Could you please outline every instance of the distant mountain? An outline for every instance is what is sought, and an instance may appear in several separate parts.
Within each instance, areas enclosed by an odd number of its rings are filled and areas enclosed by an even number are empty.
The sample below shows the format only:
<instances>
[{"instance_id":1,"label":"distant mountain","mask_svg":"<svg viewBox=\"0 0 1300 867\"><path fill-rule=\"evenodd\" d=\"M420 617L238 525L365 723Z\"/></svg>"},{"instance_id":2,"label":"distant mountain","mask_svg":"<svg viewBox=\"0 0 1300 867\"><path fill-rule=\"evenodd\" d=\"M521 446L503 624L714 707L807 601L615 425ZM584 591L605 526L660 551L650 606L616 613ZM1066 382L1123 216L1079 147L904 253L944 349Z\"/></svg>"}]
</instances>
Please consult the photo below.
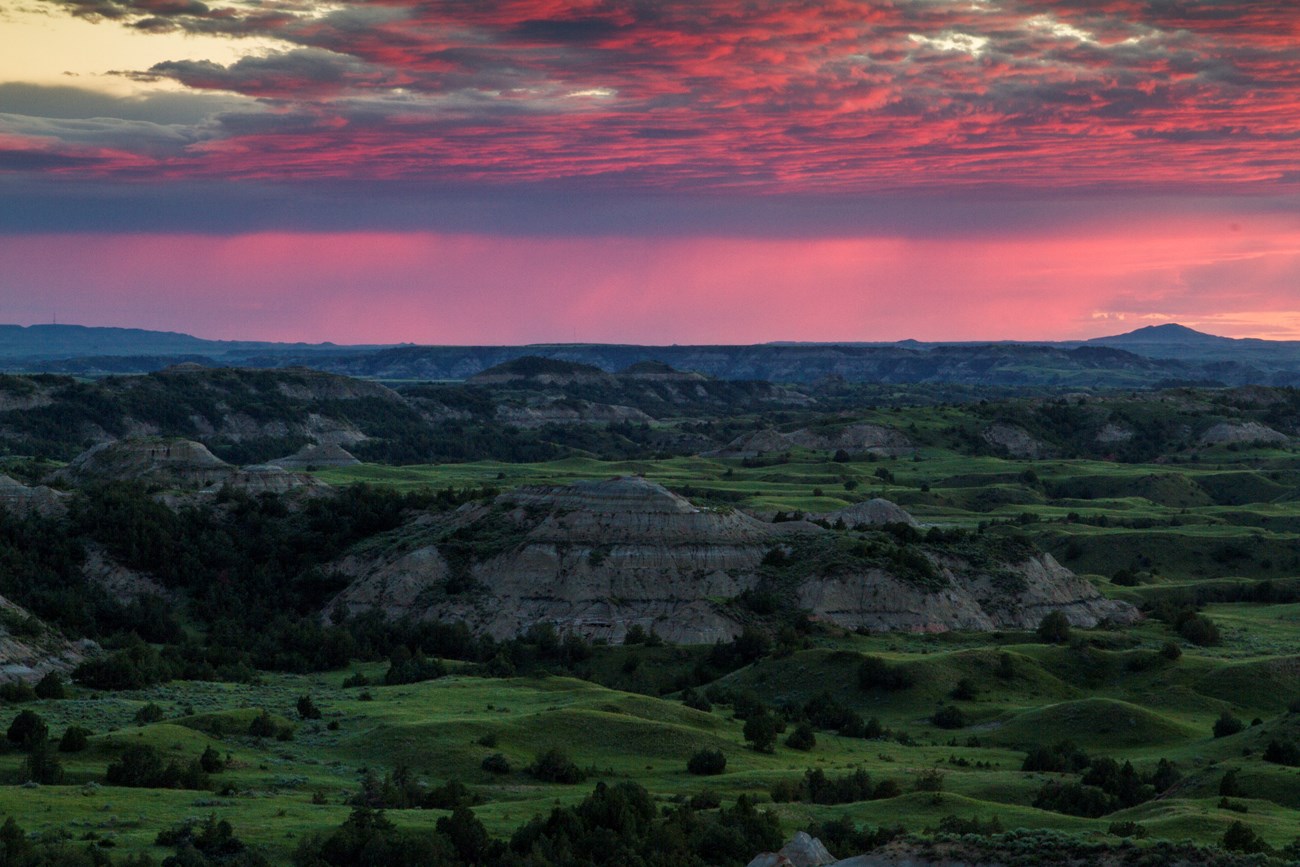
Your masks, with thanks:
<instances>
[{"instance_id":1,"label":"distant mountain","mask_svg":"<svg viewBox=\"0 0 1300 867\"><path fill-rule=\"evenodd\" d=\"M280 343L264 341L208 340L181 333L130 328L102 327L61 324L41 324L29 326L0 325L0 360L21 359L52 361L78 358L135 356L143 358L198 356L220 359L228 355L244 353L337 351L341 348L334 344Z\"/></svg>"},{"instance_id":2,"label":"distant mountain","mask_svg":"<svg viewBox=\"0 0 1300 867\"><path fill-rule=\"evenodd\" d=\"M1082 345L1114 347L1152 358L1191 361L1202 365L1215 362L1232 362L1271 372L1300 369L1300 341L1272 341L1253 338L1230 338L1204 333L1178 324L1170 323L1145 327L1123 334L1089 340Z\"/></svg>"},{"instance_id":3,"label":"distant mountain","mask_svg":"<svg viewBox=\"0 0 1300 867\"><path fill-rule=\"evenodd\" d=\"M1092 340L1054 343L998 342L925 343L909 340L890 343L772 343L759 345L659 346L597 344L544 344L525 346L370 346L206 340L179 333L66 325L0 326L0 370L67 373L86 376L154 372L182 362L217 367L272 369L298 366L356 377L387 380L468 380L504 363L496 373L511 374L511 363L586 365L611 374L636 365L657 364L722 380L762 380L785 383L813 383L829 378L852 382L956 384L985 387L1146 387L1178 383L1199 384L1300 386L1300 343L1219 337L1171 323Z\"/></svg>"},{"instance_id":4,"label":"distant mountain","mask_svg":"<svg viewBox=\"0 0 1300 867\"><path fill-rule=\"evenodd\" d=\"M1236 339L1209 334L1175 323L1169 323L1160 325L1146 326L1123 334L1094 338L1084 342L1095 345L1121 346L1158 343L1186 343L1201 346L1208 344L1220 345L1237 343Z\"/></svg>"}]
</instances>

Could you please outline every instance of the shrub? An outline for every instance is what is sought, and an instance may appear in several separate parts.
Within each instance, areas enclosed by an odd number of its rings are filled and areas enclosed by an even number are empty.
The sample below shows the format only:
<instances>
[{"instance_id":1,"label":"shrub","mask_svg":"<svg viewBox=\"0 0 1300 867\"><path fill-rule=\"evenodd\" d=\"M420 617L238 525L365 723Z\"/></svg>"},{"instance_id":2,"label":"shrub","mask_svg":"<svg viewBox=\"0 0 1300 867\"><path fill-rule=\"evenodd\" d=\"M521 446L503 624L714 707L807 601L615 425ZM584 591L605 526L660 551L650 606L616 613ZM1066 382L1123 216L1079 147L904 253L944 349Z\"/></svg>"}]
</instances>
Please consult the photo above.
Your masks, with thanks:
<instances>
[{"instance_id":1,"label":"shrub","mask_svg":"<svg viewBox=\"0 0 1300 867\"><path fill-rule=\"evenodd\" d=\"M1049 644L1060 644L1068 642L1071 636L1071 628L1067 616L1061 610L1054 610L1043 617L1036 631L1036 635L1041 642Z\"/></svg>"},{"instance_id":2,"label":"shrub","mask_svg":"<svg viewBox=\"0 0 1300 867\"><path fill-rule=\"evenodd\" d=\"M1176 642L1169 641L1164 644L1160 651L1160 655L1167 660L1172 661L1178 660L1182 655L1182 651Z\"/></svg>"},{"instance_id":3,"label":"shrub","mask_svg":"<svg viewBox=\"0 0 1300 867\"><path fill-rule=\"evenodd\" d=\"M7 739L12 743L27 749L37 742L45 740L48 736L48 728L42 717L30 710L23 710L13 720L7 732Z\"/></svg>"},{"instance_id":4,"label":"shrub","mask_svg":"<svg viewBox=\"0 0 1300 867\"><path fill-rule=\"evenodd\" d=\"M1248 853L1255 853L1268 851L1270 847L1262 840L1258 836L1254 830L1240 821L1234 821L1227 831L1223 835L1222 842L1223 848L1229 851Z\"/></svg>"},{"instance_id":5,"label":"shrub","mask_svg":"<svg viewBox=\"0 0 1300 867\"><path fill-rule=\"evenodd\" d=\"M36 684L34 691L38 698L49 700L58 700L66 698L66 691L64 681L58 672L50 671Z\"/></svg>"},{"instance_id":6,"label":"shrub","mask_svg":"<svg viewBox=\"0 0 1300 867\"><path fill-rule=\"evenodd\" d=\"M0 685L0 700L11 703L21 703L35 700L37 696L31 685L23 681L15 681Z\"/></svg>"},{"instance_id":7,"label":"shrub","mask_svg":"<svg viewBox=\"0 0 1300 867\"><path fill-rule=\"evenodd\" d=\"M816 745L816 737L813 729L808 723L799 723L785 740L786 747L801 751L811 751Z\"/></svg>"},{"instance_id":8,"label":"shrub","mask_svg":"<svg viewBox=\"0 0 1300 867\"><path fill-rule=\"evenodd\" d=\"M370 685L370 680L363 672L356 672L343 680L341 686L344 688L364 687Z\"/></svg>"},{"instance_id":9,"label":"shrub","mask_svg":"<svg viewBox=\"0 0 1300 867\"><path fill-rule=\"evenodd\" d=\"M483 799L458 780L450 780L441 786L430 789L424 797L421 807L433 809L453 810L464 807L471 807L482 803Z\"/></svg>"},{"instance_id":10,"label":"shrub","mask_svg":"<svg viewBox=\"0 0 1300 867\"><path fill-rule=\"evenodd\" d=\"M916 790L922 792L931 792L935 793L943 791L945 775L940 770L933 768L922 770L918 775L916 782Z\"/></svg>"},{"instance_id":11,"label":"shrub","mask_svg":"<svg viewBox=\"0 0 1300 867\"><path fill-rule=\"evenodd\" d=\"M958 700L970 701L976 699L976 688L974 682L968 678L964 677L959 680L950 694L953 699Z\"/></svg>"},{"instance_id":12,"label":"shrub","mask_svg":"<svg viewBox=\"0 0 1300 867\"><path fill-rule=\"evenodd\" d=\"M32 744L20 768L19 775L21 782L34 782L44 785L56 785L63 782L64 772L62 766L47 740L42 739Z\"/></svg>"},{"instance_id":13,"label":"shrub","mask_svg":"<svg viewBox=\"0 0 1300 867\"><path fill-rule=\"evenodd\" d=\"M426 657L418 648L414 654L407 653L404 648L400 648L390 659L390 665L382 681L387 685L411 684L441 678L446 674L446 667L439 659Z\"/></svg>"},{"instance_id":14,"label":"shrub","mask_svg":"<svg viewBox=\"0 0 1300 867\"><path fill-rule=\"evenodd\" d=\"M1218 792L1222 797L1239 797L1245 794L1243 789L1238 780L1238 772L1235 768L1226 771L1220 781Z\"/></svg>"},{"instance_id":15,"label":"shrub","mask_svg":"<svg viewBox=\"0 0 1300 867\"><path fill-rule=\"evenodd\" d=\"M934 725L944 729L955 729L964 727L967 723L963 712L955 706L949 705L941 708L934 713L931 719Z\"/></svg>"},{"instance_id":16,"label":"shrub","mask_svg":"<svg viewBox=\"0 0 1300 867\"><path fill-rule=\"evenodd\" d=\"M687 766L688 772L695 775L715 775L723 773L726 767L726 759L721 750L712 750L704 749L696 752L688 759Z\"/></svg>"},{"instance_id":17,"label":"shrub","mask_svg":"<svg viewBox=\"0 0 1300 867\"><path fill-rule=\"evenodd\" d=\"M67 728L61 737L58 747L59 751L71 753L80 752L88 748L88 739L92 732L88 729L75 725Z\"/></svg>"},{"instance_id":18,"label":"shrub","mask_svg":"<svg viewBox=\"0 0 1300 867\"><path fill-rule=\"evenodd\" d=\"M687 689L683 690L681 700L684 706L706 713L712 712L713 706L707 697L688 687Z\"/></svg>"},{"instance_id":19,"label":"shrub","mask_svg":"<svg viewBox=\"0 0 1300 867\"><path fill-rule=\"evenodd\" d=\"M502 775L511 773L512 767L507 757L501 753L494 753L484 758L481 763L481 768L484 770L494 774Z\"/></svg>"},{"instance_id":20,"label":"shrub","mask_svg":"<svg viewBox=\"0 0 1300 867\"><path fill-rule=\"evenodd\" d=\"M792 781L779 781L771 786L769 793L774 802L798 802L833 805L896 797L902 793L900 786L894 780L886 780L874 785L869 774L860 768L844 776L835 778L828 777L821 769L808 769L800 780Z\"/></svg>"},{"instance_id":21,"label":"shrub","mask_svg":"<svg viewBox=\"0 0 1300 867\"><path fill-rule=\"evenodd\" d=\"M315 704L310 695L303 695L298 698L296 705L296 709L300 719L309 720L321 719L322 715L321 711Z\"/></svg>"},{"instance_id":22,"label":"shrub","mask_svg":"<svg viewBox=\"0 0 1300 867\"><path fill-rule=\"evenodd\" d=\"M1272 739L1266 747L1262 757L1265 761L1291 767L1300 767L1300 749L1295 742Z\"/></svg>"},{"instance_id":23,"label":"shrub","mask_svg":"<svg viewBox=\"0 0 1300 867\"><path fill-rule=\"evenodd\" d=\"M156 788L205 789L209 784L207 775L203 770L199 760L195 759L183 766L174 761L165 763L159 749L147 744L136 744L127 747L116 761L109 764L106 773L106 780L109 785L129 787Z\"/></svg>"},{"instance_id":24,"label":"shrub","mask_svg":"<svg viewBox=\"0 0 1300 867\"><path fill-rule=\"evenodd\" d=\"M259 738L276 736L278 730L273 718L267 710L263 709L249 724L248 733L250 736Z\"/></svg>"},{"instance_id":25,"label":"shrub","mask_svg":"<svg viewBox=\"0 0 1300 867\"><path fill-rule=\"evenodd\" d=\"M1244 723L1227 711L1223 711L1219 718L1215 722L1213 728L1213 737L1220 738L1236 734L1244 730Z\"/></svg>"},{"instance_id":26,"label":"shrub","mask_svg":"<svg viewBox=\"0 0 1300 867\"><path fill-rule=\"evenodd\" d=\"M581 783L586 777L586 773L570 760L567 754L559 748L550 748L535 758L533 763L525 769L527 773L540 781L567 784Z\"/></svg>"},{"instance_id":27,"label":"shrub","mask_svg":"<svg viewBox=\"0 0 1300 867\"><path fill-rule=\"evenodd\" d=\"M1178 618L1176 628L1180 635L1190 642L1199 646L1215 646L1221 644L1221 637L1216 625L1208 618L1195 613L1189 613Z\"/></svg>"},{"instance_id":28,"label":"shrub","mask_svg":"<svg viewBox=\"0 0 1300 867\"><path fill-rule=\"evenodd\" d=\"M1062 741L1049 748L1039 746L1030 750L1022 764L1022 771L1029 772L1072 773L1084 770L1090 763L1091 759L1071 741Z\"/></svg>"},{"instance_id":29,"label":"shrub","mask_svg":"<svg viewBox=\"0 0 1300 867\"><path fill-rule=\"evenodd\" d=\"M1116 837L1142 839L1148 835L1147 829L1143 826L1136 822L1130 820L1112 822L1108 827L1108 833Z\"/></svg>"},{"instance_id":30,"label":"shrub","mask_svg":"<svg viewBox=\"0 0 1300 867\"><path fill-rule=\"evenodd\" d=\"M226 766L226 762L215 748L209 745L204 750L199 759L199 765L204 772L209 774L221 772Z\"/></svg>"},{"instance_id":31,"label":"shrub","mask_svg":"<svg viewBox=\"0 0 1300 867\"><path fill-rule=\"evenodd\" d=\"M864 690L900 691L912 686L912 679L906 671L897 666L892 665L883 659L873 656L865 656L859 666L858 671L859 686Z\"/></svg>"},{"instance_id":32,"label":"shrub","mask_svg":"<svg viewBox=\"0 0 1300 867\"><path fill-rule=\"evenodd\" d=\"M743 730L744 739L751 744L752 748L757 752L770 753L774 752L777 733L777 727L776 722L770 714L763 712L746 720Z\"/></svg>"},{"instance_id":33,"label":"shrub","mask_svg":"<svg viewBox=\"0 0 1300 867\"><path fill-rule=\"evenodd\" d=\"M141 726L162 721L166 717L163 709L157 704L150 702L138 709L134 717L134 723Z\"/></svg>"}]
</instances>

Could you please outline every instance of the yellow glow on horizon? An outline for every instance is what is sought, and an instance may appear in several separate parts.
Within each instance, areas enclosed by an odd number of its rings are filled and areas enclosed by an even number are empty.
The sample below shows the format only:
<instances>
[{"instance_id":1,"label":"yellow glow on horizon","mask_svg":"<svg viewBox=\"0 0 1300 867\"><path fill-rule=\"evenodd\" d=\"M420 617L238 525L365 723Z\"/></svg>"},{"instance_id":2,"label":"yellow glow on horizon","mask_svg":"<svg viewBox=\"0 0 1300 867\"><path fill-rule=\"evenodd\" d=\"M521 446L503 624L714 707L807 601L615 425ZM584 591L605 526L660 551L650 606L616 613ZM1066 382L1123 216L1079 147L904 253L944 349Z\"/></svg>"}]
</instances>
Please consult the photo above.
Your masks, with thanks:
<instances>
[{"instance_id":1,"label":"yellow glow on horizon","mask_svg":"<svg viewBox=\"0 0 1300 867\"><path fill-rule=\"evenodd\" d=\"M0 82L18 82L50 86L69 86L126 96L148 91L183 89L172 82L139 82L113 72L143 71L161 61L185 59L204 60L227 64L245 56L287 47L283 42L264 38L233 38L172 33L143 33L110 21L94 22L72 16L51 7L35 8L25 4L17 8L0 8Z\"/></svg>"}]
</instances>

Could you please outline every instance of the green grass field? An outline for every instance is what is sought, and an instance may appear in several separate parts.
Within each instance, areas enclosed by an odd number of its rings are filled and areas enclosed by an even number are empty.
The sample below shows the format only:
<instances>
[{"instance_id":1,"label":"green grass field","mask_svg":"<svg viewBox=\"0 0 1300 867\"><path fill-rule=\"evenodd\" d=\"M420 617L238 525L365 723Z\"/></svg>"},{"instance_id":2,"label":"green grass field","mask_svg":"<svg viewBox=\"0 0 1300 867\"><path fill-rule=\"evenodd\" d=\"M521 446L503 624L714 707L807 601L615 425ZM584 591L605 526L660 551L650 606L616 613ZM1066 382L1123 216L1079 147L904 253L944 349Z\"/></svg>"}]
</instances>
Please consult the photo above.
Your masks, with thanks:
<instances>
[{"instance_id":1,"label":"green grass field","mask_svg":"<svg viewBox=\"0 0 1300 867\"><path fill-rule=\"evenodd\" d=\"M586 665L594 680L642 689L641 695L563 676L493 679L458 674L413 685L344 689L344 671L315 675L265 675L257 685L180 682L136 692L78 693L68 700L30 702L56 736L73 723L95 731L88 751L63 756L67 784L34 788L0 786L0 811L30 831L113 840L121 850L151 850L158 831L214 813L282 863L300 838L338 826L366 770L383 774L401 763L430 785L458 779L486 799L474 812L499 836L554 806L579 802L597 781L635 780L666 806L710 790L728 802L745 793L774 808L787 832L840 815L868 824L932 830L944 816L998 818L1003 827L1055 829L1103 841L1113 820L1139 821L1153 838L1216 844L1232 821L1244 821L1275 847L1300 835L1300 770L1260 760L1269 739L1297 735L1300 714L1287 710L1300 696L1300 603L1212 602L1204 610L1224 635L1221 646L1195 648L1155 618L1118 633L1094 631L1070 646L1045 646L1026 634L862 635L822 633L789 655L767 657L721 678L718 687L751 691L772 706L799 705L822 692L907 739L860 740L819 731L815 749L760 754L745 746L741 723L723 703L706 713L686 708L668 691L674 674L690 668L704 649L601 647ZM796 451L784 462L761 466L695 457L619 462L579 458L529 465L495 462L399 467L364 464L315 474L333 485L364 483L400 489L511 487L639 473L709 504L727 504L757 512L827 512L877 495L898 501L924 524L971 527L994 521L1013 524L1105 592L1137 603L1252 587L1265 578L1284 584L1300 574L1300 456L1280 449L1210 449L1193 462L1131 465L1085 460L1009 460L923 446L915 459L832 461L828 455ZM1055 775L1020 770L1027 748L1066 740L1149 773L1163 757L1175 762L1183 781L1160 797L1101 818L1084 818L1033 808L1036 793ZM230 767L212 778L217 793L103 786L106 765L133 743L151 743L169 757L194 758L209 745L230 758ZM812 767L833 775L860 768L900 785L899 797L832 806L768 802L771 784L800 777ZM550 746L563 748L591 777L575 785L540 783L521 770ZM878 655L908 673L912 685L895 693L860 689L856 673L862 654ZM296 724L293 740L258 740L239 733L262 708ZM694 777L684 769L691 754L707 747L727 755L725 774ZM961 412L937 407L910 417L920 437L961 421ZM432 828L442 810L396 810L388 816L402 828ZM956 730L938 729L929 718L942 705L960 706L967 724ZM1227 770L1237 770L1244 793L1222 807L1218 787ZM1213 738L1214 721L1225 711L1244 720L1244 732ZM24 754L14 748L0 755L0 776L15 780ZM165 721L138 727L132 718L149 701L164 708ZM294 702L311 694L324 719L297 721ZM942 793L916 791L923 771L942 770ZM514 770L501 776L480 765L489 754L503 753ZM879 411L865 418L899 425L898 414ZM1175 661L1158 653L1170 641L1183 651ZM975 697L951 697L962 682Z\"/></svg>"}]
</instances>

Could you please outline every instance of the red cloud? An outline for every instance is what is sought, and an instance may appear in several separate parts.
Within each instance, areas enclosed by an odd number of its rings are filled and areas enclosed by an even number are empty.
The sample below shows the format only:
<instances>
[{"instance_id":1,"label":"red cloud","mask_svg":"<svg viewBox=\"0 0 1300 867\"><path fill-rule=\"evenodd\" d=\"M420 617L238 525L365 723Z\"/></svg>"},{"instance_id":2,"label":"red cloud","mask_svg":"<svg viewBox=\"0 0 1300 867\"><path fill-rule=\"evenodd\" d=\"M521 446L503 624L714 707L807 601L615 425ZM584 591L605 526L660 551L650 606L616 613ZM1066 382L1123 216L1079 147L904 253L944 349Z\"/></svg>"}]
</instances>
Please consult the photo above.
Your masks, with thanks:
<instances>
[{"instance_id":1,"label":"red cloud","mask_svg":"<svg viewBox=\"0 0 1300 867\"><path fill-rule=\"evenodd\" d=\"M962 186L1292 189L1300 177L1300 16L1288 0L1227 3L1033 0L904 4L826 0L793 3L579 0L353 2L316 19L286 3L272 13L212 7L190 0L52 0L79 14L134 26L279 38L295 48L226 65L179 59L148 70L196 89L218 89L275 101L275 114L221 117L168 154L141 150L156 177L415 179L437 183L564 184L617 188L833 193ZM113 174L116 161L83 166L88 175Z\"/></svg>"}]
</instances>

